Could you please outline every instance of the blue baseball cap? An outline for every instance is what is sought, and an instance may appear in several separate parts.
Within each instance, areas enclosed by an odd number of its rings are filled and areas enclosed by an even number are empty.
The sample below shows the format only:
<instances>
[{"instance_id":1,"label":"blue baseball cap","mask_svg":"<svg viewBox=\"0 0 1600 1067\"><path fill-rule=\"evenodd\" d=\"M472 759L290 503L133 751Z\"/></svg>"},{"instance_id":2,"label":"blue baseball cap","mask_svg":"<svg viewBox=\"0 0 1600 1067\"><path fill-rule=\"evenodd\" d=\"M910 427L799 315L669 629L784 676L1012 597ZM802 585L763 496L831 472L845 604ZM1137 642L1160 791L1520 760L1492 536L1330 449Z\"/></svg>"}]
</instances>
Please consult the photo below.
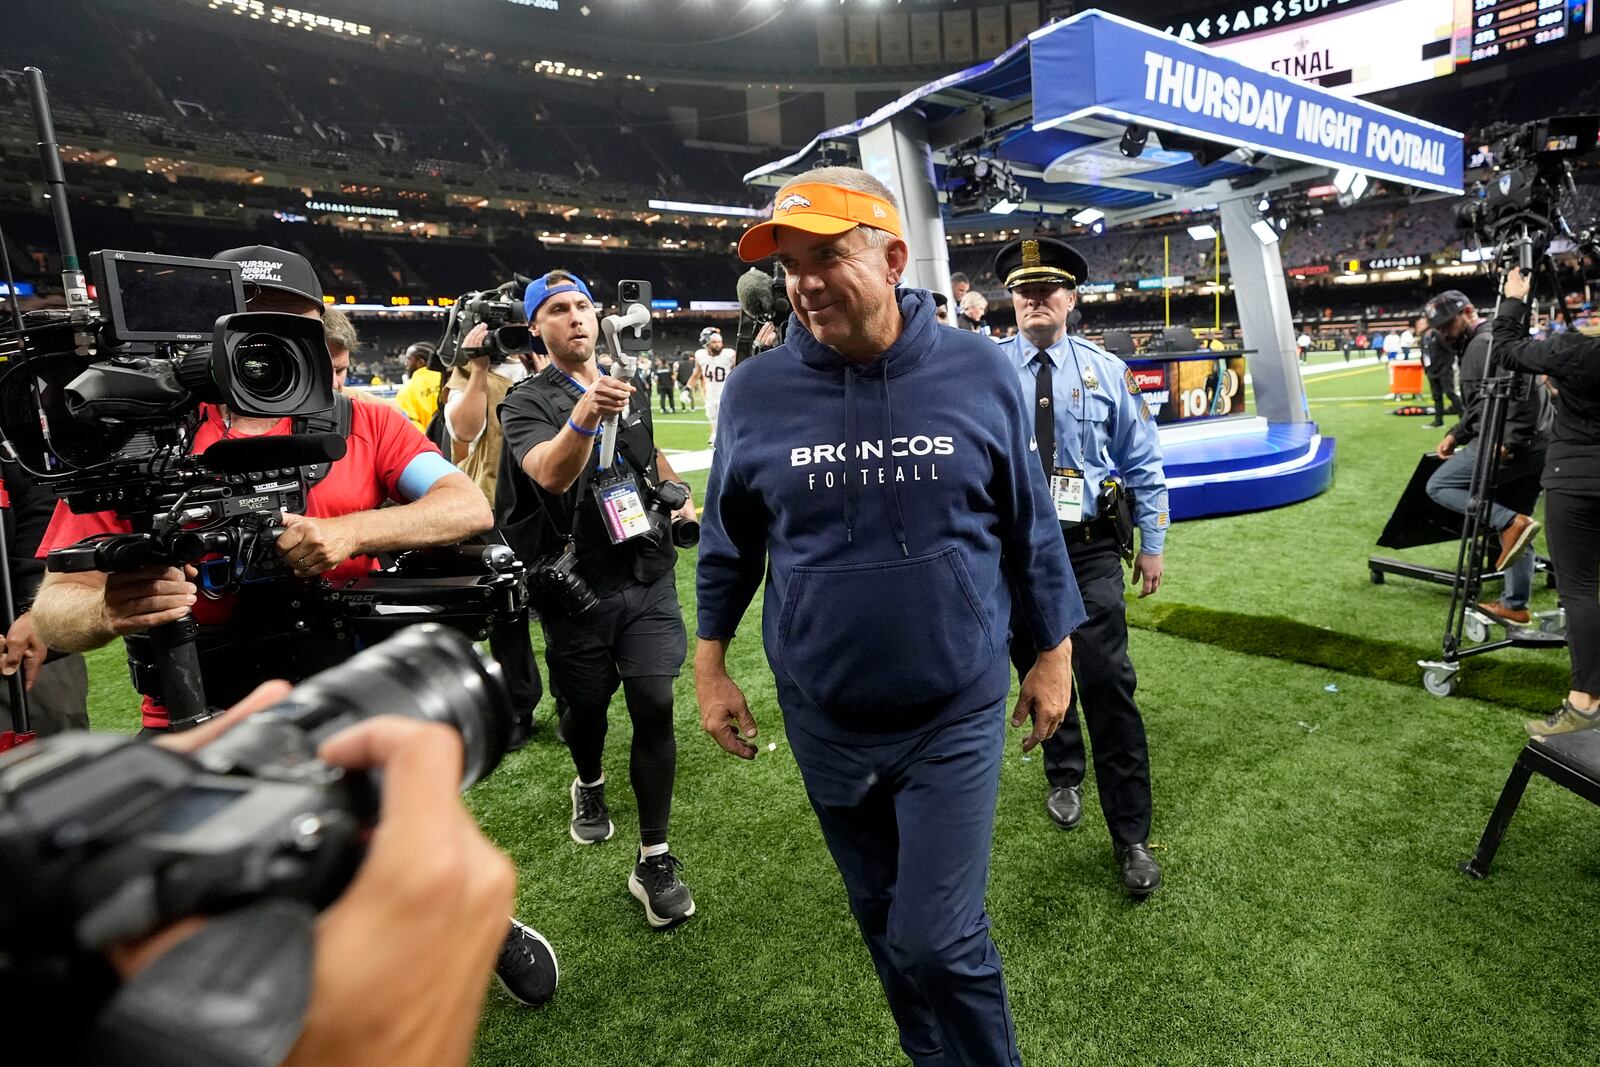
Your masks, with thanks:
<instances>
[{"instance_id":1,"label":"blue baseball cap","mask_svg":"<svg viewBox=\"0 0 1600 1067\"><path fill-rule=\"evenodd\" d=\"M527 285L524 297L524 306L526 318L530 326L534 323L537 310L549 298L561 293L575 291L580 292L594 304L594 299L590 291L583 281L575 276L550 284L542 277Z\"/></svg>"}]
</instances>

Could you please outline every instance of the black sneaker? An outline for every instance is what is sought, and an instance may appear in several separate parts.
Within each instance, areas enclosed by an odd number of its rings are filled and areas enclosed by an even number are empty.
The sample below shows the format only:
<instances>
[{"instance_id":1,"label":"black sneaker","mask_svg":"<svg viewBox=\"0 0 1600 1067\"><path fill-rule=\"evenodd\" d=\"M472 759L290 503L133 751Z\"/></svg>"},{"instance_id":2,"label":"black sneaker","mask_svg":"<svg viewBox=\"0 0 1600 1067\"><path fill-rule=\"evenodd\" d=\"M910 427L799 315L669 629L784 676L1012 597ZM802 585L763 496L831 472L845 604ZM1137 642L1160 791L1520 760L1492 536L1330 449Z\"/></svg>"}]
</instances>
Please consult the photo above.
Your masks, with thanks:
<instances>
[{"instance_id":1,"label":"black sneaker","mask_svg":"<svg viewBox=\"0 0 1600 1067\"><path fill-rule=\"evenodd\" d=\"M582 786L575 777L571 786L572 814L570 833L573 840L580 844L594 844L608 840L614 835L614 829L605 800L605 783L590 787Z\"/></svg>"},{"instance_id":2,"label":"black sneaker","mask_svg":"<svg viewBox=\"0 0 1600 1067\"><path fill-rule=\"evenodd\" d=\"M559 982L559 965L550 943L537 931L513 918L496 963L495 973L502 987L512 997L524 1005L532 1007L542 1006L552 999Z\"/></svg>"},{"instance_id":3,"label":"black sneaker","mask_svg":"<svg viewBox=\"0 0 1600 1067\"><path fill-rule=\"evenodd\" d=\"M695 906L688 887L680 880L677 873L683 866L680 860L668 852L638 860L628 880L629 891L644 905L650 926L659 929L670 928L683 922L694 914Z\"/></svg>"}]
</instances>

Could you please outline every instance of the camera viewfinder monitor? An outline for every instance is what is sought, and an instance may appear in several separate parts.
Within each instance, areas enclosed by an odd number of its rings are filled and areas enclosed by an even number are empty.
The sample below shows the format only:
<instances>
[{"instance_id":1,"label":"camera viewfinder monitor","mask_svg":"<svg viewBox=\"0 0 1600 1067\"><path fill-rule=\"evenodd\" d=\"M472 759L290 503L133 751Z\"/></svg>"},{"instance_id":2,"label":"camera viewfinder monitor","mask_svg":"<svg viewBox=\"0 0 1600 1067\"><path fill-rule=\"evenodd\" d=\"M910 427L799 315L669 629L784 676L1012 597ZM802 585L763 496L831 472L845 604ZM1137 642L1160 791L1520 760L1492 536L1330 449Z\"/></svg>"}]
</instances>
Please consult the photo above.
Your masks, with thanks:
<instances>
[{"instance_id":1,"label":"camera viewfinder monitor","mask_svg":"<svg viewBox=\"0 0 1600 1067\"><path fill-rule=\"evenodd\" d=\"M97 300L114 336L121 342L194 343L211 341L217 318L246 310L240 264L213 260L109 250L94 253L91 260L97 288Z\"/></svg>"}]
</instances>

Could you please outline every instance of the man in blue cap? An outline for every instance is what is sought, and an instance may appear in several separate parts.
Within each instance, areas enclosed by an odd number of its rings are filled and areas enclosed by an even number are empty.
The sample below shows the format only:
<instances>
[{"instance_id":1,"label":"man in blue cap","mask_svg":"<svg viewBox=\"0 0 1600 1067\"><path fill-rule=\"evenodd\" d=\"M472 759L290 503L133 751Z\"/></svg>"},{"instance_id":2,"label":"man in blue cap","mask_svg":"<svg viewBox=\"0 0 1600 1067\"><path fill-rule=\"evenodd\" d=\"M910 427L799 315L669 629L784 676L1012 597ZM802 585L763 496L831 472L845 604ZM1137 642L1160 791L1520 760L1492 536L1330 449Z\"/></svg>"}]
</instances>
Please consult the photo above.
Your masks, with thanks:
<instances>
[{"instance_id":1,"label":"man in blue cap","mask_svg":"<svg viewBox=\"0 0 1600 1067\"><path fill-rule=\"evenodd\" d=\"M1143 723L1134 696L1136 677L1128 652L1121 555L1132 553L1131 523L1141 531L1132 577L1144 598L1158 590L1163 574L1162 554L1169 517L1160 443L1155 423L1130 371L1119 359L1066 327L1088 267L1083 256L1062 241L1043 237L1012 241L996 255L996 274L1012 294L1018 333L999 346L1015 370L1034 413L1037 459L1042 465L1088 619L1075 633L1073 646L1074 698L1062 728L1043 744L1048 814L1062 829L1076 828L1082 816L1081 789L1087 759L1076 713L1081 705L1092 743L1098 790L1127 892L1144 898L1159 887L1162 873L1148 846L1152 804L1148 751ZM1031 635L1015 620L1010 654L1020 675L1025 676L1036 658Z\"/></svg>"},{"instance_id":2,"label":"man in blue cap","mask_svg":"<svg viewBox=\"0 0 1600 1067\"><path fill-rule=\"evenodd\" d=\"M664 930L694 915L694 899L677 874L682 865L667 847L676 753L672 724L673 684L686 656L687 639L674 581L676 551L664 512L671 502L674 518L695 519L694 501L654 442L649 401L635 403L641 384L601 374L596 361L598 312L586 283L567 271L552 271L526 287L525 307L535 346L548 352L552 364L514 387L498 409L504 442L496 503L496 521L528 567L546 641L546 660L552 688L562 695L561 731L578 771L572 783L570 837L580 845L600 844L616 832L606 801L602 761L609 704L620 683L633 725L630 776L639 811L640 845L627 882L652 927ZM616 456L608 468L597 465L603 423L618 419Z\"/></svg>"}]
</instances>

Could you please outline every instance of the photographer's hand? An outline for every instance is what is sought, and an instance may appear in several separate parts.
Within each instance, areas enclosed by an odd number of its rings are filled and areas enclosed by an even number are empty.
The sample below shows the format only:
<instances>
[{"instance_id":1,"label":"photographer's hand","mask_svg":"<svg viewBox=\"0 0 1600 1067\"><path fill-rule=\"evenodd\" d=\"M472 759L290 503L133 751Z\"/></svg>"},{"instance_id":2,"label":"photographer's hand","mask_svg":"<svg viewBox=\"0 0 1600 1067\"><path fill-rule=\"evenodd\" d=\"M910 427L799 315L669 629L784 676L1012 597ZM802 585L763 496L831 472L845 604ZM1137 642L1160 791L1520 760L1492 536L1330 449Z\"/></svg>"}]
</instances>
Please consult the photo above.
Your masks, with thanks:
<instances>
[{"instance_id":1,"label":"photographer's hand","mask_svg":"<svg viewBox=\"0 0 1600 1067\"><path fill-rule=\"evenodd\" d=\"M1514 267L1505 273L1502 288L1502 296L1507 299L1526 301L1531 288L1531 276L1520 267Z\"/></svg>"},{"instance_id":2,"label":"photographer's hand","mask_svg":"<svg viewBox=\"0 0 1600 1067\"><path fill-rule=\"evenodd\" d=\"M575 406L571 420L585 428L594 429L607 416L621 414L635 390L633 386L624 380L607 375L602 377L589 388Z\"/></svg>"},{"instance_id":3,"label":"photographer's hand","mask_svg":"<svg viewBox=\"0 0 1600 1067\"><path fill-rule=\"evenodd\" d=\"M744 694L727 673L725 663L726 641L710 641L701 638L698 642L695 663L695 684L702 728L726 751L743 759L753 760L758 750L747 738L752 739L757 735L757 725Z\"/></svg>"},{"instance_id":4,"label":"photographer's hand","mask_svg":"<svg viewBox=\"0 0 1600 1067\"><path fill-rule=\"evenodd\" d=\"M754 339L754 347L764 349L775 347L778 342L778 333L775 322L768 321L757 332Z\"/></svg>"},{"instance_id":5,"label":"photographer's hand","mask_svg":"<svg viewBox=\"0 0 1600 1067\"><path fill-rule=\"evenodd\" d=\"M108 574L105 578L103 617L105 624L115 636L125 636L182 618L187 615L197 600L198 588L190 579L197 574L192 566L181 571L175 567L148 567L132 571Z\"/></svg>"},{"instance_id":6,"label":"photographer's hand","mask_svg":"<svg viewBox=\"0 0 1600 1067\"><path fill-rule=\"evenodd\" d=\"M314 518L285 512L283 519L285 528L276 540L276 549L299 577L315 577L334 569L359 551L360 541L348 518Z\"/></svg>"},{"instance_id":7,"label":"photographer's hand","mask_svg":"<svg viewBox=\"0 0 1600 1067\"><path fill-rule=\"evenodd\" d=\"M1064 718L1071 699L1072 674L1072 645L1069 637L1054 648L1040 652L1033 666L1022 681L1018 700L1012 719L1012 727L1019 727L1030 715L1034 723L1031 733L1022 741L1022 751L1026 753L1055 734Z\"/></svg>"},{"instance_id":8,"label":"photographer's hand","mask_svg":"<svg viewBox=\"0 0 1600 1067\"><path fill-rule=\"evenodd\" d=\"M443 725L385 716L336 734L318 753L328 763L349 768L382 768L384 779L380 819L359 872L345 892L319 919L313 989L304 1031L283 1067L383 1064L387 1067L449 1067L467 1062L491 971L506 933L516 884L511 862L484 837L458 797L463 751L459 735Z\"/></svg>"},{"instance_id":9,"label":"photographer's hand","mask_svg":"<svg viewBox=\"0 0 1600 1067\"><path fill-rule=\"evenodd\" d=\"M48 651L47 647L36 631L32 614L28 612L18 617L8 632L0 640L0 675L9 677L22 667L25 689L32 690Z\"/></svg>"},{"instance_id":10,"label":"photographer's hand","mask_svg":"<svg viewBox=\"0 0 1600 1067\"><path fill-rule=\"evenodd\" d=\"M480 322L471 329L462 340L460 347L464 355L475 361L481 359L487 367L488 353L486 344L489 328L487 324Z\"/></svg>"}]
</instances>

